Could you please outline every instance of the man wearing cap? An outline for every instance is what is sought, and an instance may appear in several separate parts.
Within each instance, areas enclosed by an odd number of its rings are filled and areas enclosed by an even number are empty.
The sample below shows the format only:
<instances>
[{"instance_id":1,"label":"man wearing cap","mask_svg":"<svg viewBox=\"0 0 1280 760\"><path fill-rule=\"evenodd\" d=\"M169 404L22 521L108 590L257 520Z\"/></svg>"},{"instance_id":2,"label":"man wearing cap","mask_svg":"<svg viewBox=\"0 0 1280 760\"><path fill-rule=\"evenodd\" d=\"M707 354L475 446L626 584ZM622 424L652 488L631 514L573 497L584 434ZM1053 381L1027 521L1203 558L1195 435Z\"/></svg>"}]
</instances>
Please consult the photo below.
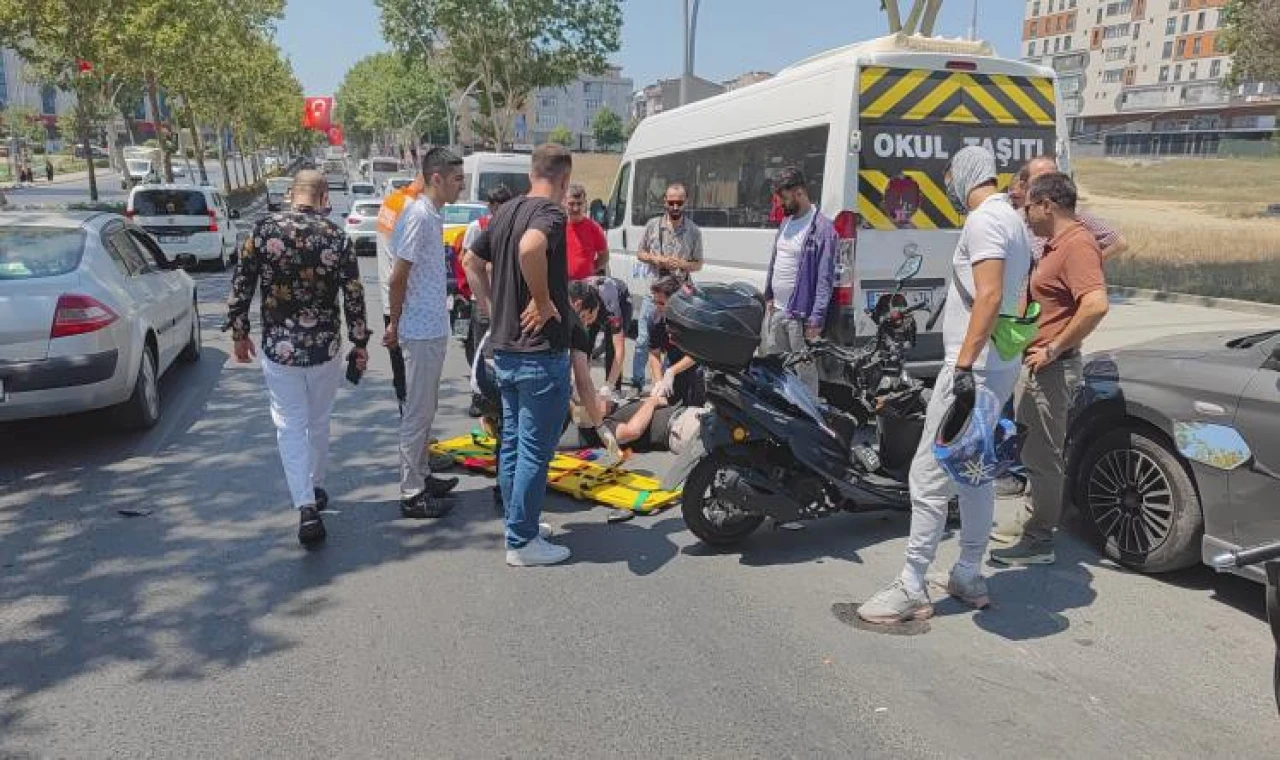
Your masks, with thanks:
<instances>
[{"instance_id":1,"label":"man wearing cap","mask_svg":"<svg viewBox=\"0 0 1280 760\"><path fill-rule=\"evenodd\" d=\"M930 618L933 609L924 583L942 537L950 498L958 493L961 518L960 556L949 576L934 582L950 595L979 609L989 604L987 588L980 569L994 511L995 494L991 481L978 485L957 485L934 455L933 446L943 422L953 405L973 410L980 386L990 391L1002 406L1009 398L1020 371L1019 356L1006 361L991 346L991 336L1000 313L1018 314L1031 261L1030 231L1005 194L998 193L995 157L982 146L969 146L956 153L944 179L951 202L968 214L955 251L943 325L945 359L928 406L922 438L910 468L909 485L912 502L911 528L904 567L899 577L856 610L864 621L883 624Z\"/></svg>"},{"instance_id":2,"label":"man wearing cap","mask_svg":"<svg viewBox=\"0 0 1280 760\"><path fill-rule=\"evenodd\" d=\"M762 347L765 354L782 354L803 350L806 339L817 339L822 333L834 283L838 238L832 222L824 216L810 200L804 174L797 167L788 167L782 171L775 182L775 190L785 216L778 230L766 280L765 295L767 309L762 336ZM805 361L795 372L817 395L819 384L817 366Z\"/></svg>"}]
</instances>

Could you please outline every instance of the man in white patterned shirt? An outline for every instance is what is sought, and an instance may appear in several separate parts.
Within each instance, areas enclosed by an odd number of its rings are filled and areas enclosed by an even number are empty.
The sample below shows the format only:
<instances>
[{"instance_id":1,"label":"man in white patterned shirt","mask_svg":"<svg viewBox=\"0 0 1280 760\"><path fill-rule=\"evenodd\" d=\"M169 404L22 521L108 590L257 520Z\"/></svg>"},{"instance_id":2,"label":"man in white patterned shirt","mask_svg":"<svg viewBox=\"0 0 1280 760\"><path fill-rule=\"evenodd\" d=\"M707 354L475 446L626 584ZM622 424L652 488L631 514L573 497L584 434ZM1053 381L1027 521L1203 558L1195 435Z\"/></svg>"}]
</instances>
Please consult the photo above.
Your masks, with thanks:
<instances>
[{"instance_id":1,"label":"man in white patterned shirt","mask_svg":"<svg viewBox=\"0 0 1280 760\"><path fill-rule=\"evenodd\" d=\"M400 428L401 512L405 518L442 518L451 508L437 500L457 485L457 478L441 479L431 475L426 445L438 403L438 391L450 333L446 301L446 253L440 208L457 200L465 184L461 158L447 149L435 148L423 155L420 180L425 192L406 207L398 220L389 245L395 262L390 279L390 321L383 338L387 347L401 346L405 360L406 394Z\"/></svg>"}]
</instances>

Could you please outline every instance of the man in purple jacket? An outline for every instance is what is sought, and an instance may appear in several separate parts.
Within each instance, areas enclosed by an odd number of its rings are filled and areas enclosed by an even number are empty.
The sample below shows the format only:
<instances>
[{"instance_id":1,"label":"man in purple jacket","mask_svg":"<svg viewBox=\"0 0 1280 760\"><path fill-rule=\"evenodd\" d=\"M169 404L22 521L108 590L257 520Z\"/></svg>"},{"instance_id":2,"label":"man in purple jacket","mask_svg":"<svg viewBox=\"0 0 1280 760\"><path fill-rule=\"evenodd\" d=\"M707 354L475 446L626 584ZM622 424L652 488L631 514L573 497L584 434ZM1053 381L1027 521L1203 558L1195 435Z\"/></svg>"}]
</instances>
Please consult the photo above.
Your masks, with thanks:
<instances>
[{"instance_id":1,"label":"man in purple jacket","mask_svg":"<svg viewBox=\"0 0 1280 760\"><path fill-rule=\"evenodd\" d=\"M838 245L838 237L832 222L818 211L809 198L805 176L797 167L787 167L776 178L775 189L786 216L778 230L766 280L765 295L767 310L762 335L762 349L765 354L782 354L804 349L806 339L817 339L822 333L832 294ZM815 364L807 362L797 366L796 373L816 395L818 391L818 372Z\"/></svg>"}]
</instances>

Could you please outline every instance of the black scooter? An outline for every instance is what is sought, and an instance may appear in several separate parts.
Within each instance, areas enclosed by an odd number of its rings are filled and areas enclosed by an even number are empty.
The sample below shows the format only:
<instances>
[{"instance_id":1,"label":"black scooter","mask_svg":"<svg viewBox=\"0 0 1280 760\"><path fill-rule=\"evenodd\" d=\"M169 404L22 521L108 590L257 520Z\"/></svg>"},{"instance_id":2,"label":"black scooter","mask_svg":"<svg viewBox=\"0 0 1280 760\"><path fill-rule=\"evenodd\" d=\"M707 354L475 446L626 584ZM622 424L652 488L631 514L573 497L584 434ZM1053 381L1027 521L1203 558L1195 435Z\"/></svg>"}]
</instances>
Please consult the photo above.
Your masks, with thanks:
<instances>
[{"instance_id":1,"label":"black scooter","mask_svg":"<svg viewBox=\"0 0 1280 760\"><path fill-rule=\"evenodd\" d=\"M908 307L901 295L902 286L920 271L921 257L910 257L894 276L898 286L869 312L877 327L876 339L859 348L846 348L818 340L796 355L755 358L742 370L710 370L706 390L713 411L704 416L700 438L683 451L664 480L664 489L683 485L682 513L690 530L705 544L730 547L749 536L768 516L781 523L819 518L840 512L911 508L906 474L921 436L928 391L905 371L902 360L915 341L914 313L924 306ZM823 403L788 369L801 361L833 360L854 390L854 408L846 412Z\"/></svg>"},{"instance_id":2,"label":"black scooter","mask_svg":"<svg viewBox=\"0 0 1280 760\"><path fill-rule=\"evenodd\" d=\"M1280 710L1280 541L1235 551L1227 552L1213 558L1211 563L1214 568L1220 571L1229 571L1262 563L1266 576L1266 603L1268 620L1277 649L1273 669L1273 687L1278 710Z\"/></svg>"}]
</instances>

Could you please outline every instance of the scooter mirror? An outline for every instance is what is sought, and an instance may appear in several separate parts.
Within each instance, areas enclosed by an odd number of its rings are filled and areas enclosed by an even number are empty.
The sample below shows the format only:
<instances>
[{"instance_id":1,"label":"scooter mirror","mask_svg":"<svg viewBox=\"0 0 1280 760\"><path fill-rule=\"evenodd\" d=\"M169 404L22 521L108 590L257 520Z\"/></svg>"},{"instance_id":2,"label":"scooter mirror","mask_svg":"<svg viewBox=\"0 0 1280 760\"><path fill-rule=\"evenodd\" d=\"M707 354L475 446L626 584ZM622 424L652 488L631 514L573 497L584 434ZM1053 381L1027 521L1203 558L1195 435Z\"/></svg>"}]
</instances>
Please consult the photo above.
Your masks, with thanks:
<instances>
[{"instance_id":1,"label":"scooter mirror","mask_svg":"<svg viewBox=\"0 0 1280 760\"><path fill-rule=\"evenodd\" d=\"M901 283L914 277L919 273L922 266L923 258L920 254L912 254L905 259L896 272L894 276L895 281Z\"/></svg>"}]
</instances>

